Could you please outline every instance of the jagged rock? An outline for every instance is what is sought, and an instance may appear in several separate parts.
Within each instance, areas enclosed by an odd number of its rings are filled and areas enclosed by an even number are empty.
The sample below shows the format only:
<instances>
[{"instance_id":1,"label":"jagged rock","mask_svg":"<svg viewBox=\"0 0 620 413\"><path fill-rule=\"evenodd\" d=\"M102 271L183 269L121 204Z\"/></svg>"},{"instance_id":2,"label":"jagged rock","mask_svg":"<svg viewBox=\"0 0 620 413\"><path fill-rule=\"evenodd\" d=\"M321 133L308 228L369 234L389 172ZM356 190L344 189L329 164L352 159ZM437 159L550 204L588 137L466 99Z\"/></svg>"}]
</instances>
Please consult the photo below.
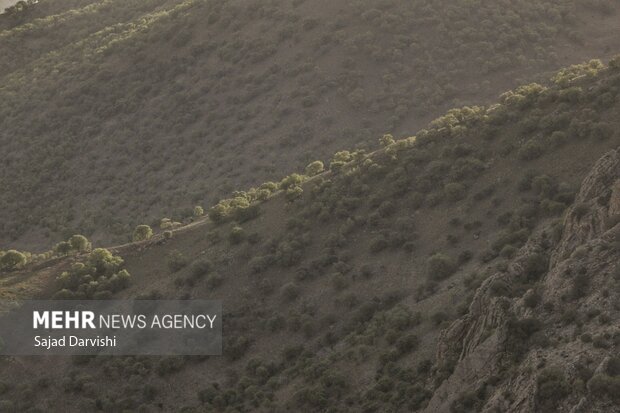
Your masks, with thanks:
<instances>
[{"instance_id":1,"label":"jagged rock","mask_svg":"<svg viewBox=\"0 0 620 413\"><path fill-rule=\"evenodd\" d=\"M558 260L569 256L576 247L601 234L605 231L610 216L616 215L620 209L620 155L617 149L609 152L600 159L586 177L576 198L574 206L570 208L565 217L563 234L555 253L552 258L552 264ZM588 212L584 214L583 208L588 207Z\"/></svg>"},{"instance_id":2,"label":"jagged rock","mask_svg":"<svg viewBox=\"0 0 620 413\"><path fill-rule=\"evenodd\" d=\"M616 150L608 153L597 162L583 182L573 205L567 212L563 222L562 235L555 245L551 245L547 229L539 229L521 249L506 271L494 274L483 283L476 293L466 315L457 320L441 334L437 350L438 363L456 359L457 363L451 375L438 386L426 408L425 412L450 412L450 407L460 394L477 391L492 377L500 377L500 382L489 391L482 412L497 412L526 413L538 411L538 376L541 369L551 366L561 369L572 390L561 400L557 401L557 411L570 413L593 412L620 412L620 407L611 407L608 400L598 400L588 393L583 382L579 385L579 367L594 361L598 371L603 371L611 350L610 346L596 345L580 340L575 325L562 319L565 310L572 309L577 315L593 309L599 312L603 309L608 313L608 323L583 318L581 329L592 337L596 335L620 335L617 327L620 311L611 303L619 298L611 294L607 286L620 261L620 252L617 246L620 239L620 225L611 218L620 214L620 153ZM528 259L533 254L549 254L549 269L540 278L537 289L541 291L542 301L533 309L527 308L520 297L496 297L492 290L493 283L501 282L513 286L523 281ZM507 327L511 319L523 319L535 316L541 323L548 342L530 343L516 363L507 352L511 345ZM576 294L570 294L577 273L585 274L588 285Z\"/></svg>"}]
</instances>

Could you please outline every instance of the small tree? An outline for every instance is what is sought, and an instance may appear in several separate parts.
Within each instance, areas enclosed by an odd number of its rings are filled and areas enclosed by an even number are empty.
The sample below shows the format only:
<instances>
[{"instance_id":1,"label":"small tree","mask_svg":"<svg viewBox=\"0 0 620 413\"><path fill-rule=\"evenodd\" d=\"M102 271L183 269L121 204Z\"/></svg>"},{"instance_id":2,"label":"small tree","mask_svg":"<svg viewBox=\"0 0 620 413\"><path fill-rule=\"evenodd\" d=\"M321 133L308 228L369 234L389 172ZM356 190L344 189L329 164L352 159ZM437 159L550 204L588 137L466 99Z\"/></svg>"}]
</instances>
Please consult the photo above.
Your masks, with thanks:
<instances>
[{"instance_id":1,"label":"small tree","mask_svg":"<svg viewBox=\"0 0 620 413\"><path fill-rule=\"evenodd\" d=\"M444 186L444 193L448 201L455 202L462 199L466 196L466 187L462 184L454 182L450 182Z\"/></svg>"},{"instance_id":2,"label":"small tree","mask_svg":"<svg viewBox=\"0 0 620 413\"><path fill-rule=\"evenodd\" d=\"M70 243L72 249L79 252L86 252L90 250L91 246L91 245L87 238L82 235L76 234L71 237L68 242Z\"/></svg>"},{"instance_id":3,"label":"small tree","mask_svg":"<svg viewBox=\"0 0 620 413\"><path fill-rule=\"evenodd\" d=\"M172 228L173 224L171 219L169 218L162 218L160 222L160 229L167 229Z\"/></svg>"},{"instance_id":4,"label":"small tree","mask_svg":"<svg viewBox=\"0 0 620 413\"><path fill-rule=\"evenodd\" d=\"M317 160L309 164L305 169L305 174L308 176L315 176L324 171L324 166L323 162Z\"/></svg>"},{"instance_id":5,"label":"small tree","mask_svg":"<svg viewBox=\"0 0 620 413\"><path fill-rule=\"evenodd\" d=\"M71 244L68 242L64 241L55 245L54 249L57 254L60 255L64 256L68 255L72 248Z\"/></svg>"},{"instance_id":6,"label":"small tree","mask_svg":"<svg viewBox=\"0 0 620 413\"><path fill-rule=\"evenodd\" d=\"M146 225L138 225L135 229L133 235L133 241L136 242L150 239L152 237L153 233L153 232L150 226Z\"/></svg>"},{"instance_id":7,"label":"small tree","mask_svg":"<svg viewBox=\"0 0 620 413\"><path fill-rule=\"evenodd\" d=\"M449 257L443 254L438 253L431 256L427 261L427 266L428 274L431 279L437 280L441 280L446 278L453 274L456 270L456 265L453 260Z\"/></svg>"},{"instance_id":8,"label":"small tree","mask_svg":"<svg viewBox=\"0 0 620 413\"><path fill-rule=\"evenodd\" d=\"M187 259L180 251L174 250L169 253L167 257L168 259L167 263L169 268L172 272L176 272L180 270L185 267L188 263Z\"/></svg>"},{"instance_id":9,"label":"small tree","mask_svg":"<svg viewBox=\"0 0 620 413\"><path fill-rule=\"evenodd\" d=\"M284 178L280 183L280 187L281 189L286 190L292 187L298 186L304 181L304 177L301 175L294 173Z\"/></svg>"},{"instance_id":10,"label":"small tree","mask_svg":"<svg viewBox=\"0 0 620 413\"><path fill-rule=\"evenodd\" d=\"M199 206L195 206L193 210L193 213L194 217L200 217L204 215L204 211L203 207Z\"/></svg>"},{"instance_id":11,"label":"small tree","mask_svg":"<svg viewBox=\"0 0 620 413\"><path fill-rule=\"evenodd\" d=\"M292 201L300 197L303 193L303 189L299 186L294 186L289 188L288 188L285 193L287 200Z\"/></svg>"},{"instance_id":12,"label":"small tree","mask_svg":"<svg viewBox=\"0 0 620 413\"><path fill-rule=\"evenodd\" d=\"M380 144L385 147L389 146L395 143L395 140L391 134L384 134L379 140Z\"/></svg>"},{"instance_id":13,"label":"small tree","mask_svg":"<svg viewBox=\"0 0 620 413\"><path fill-rule=\"evenodd\" d=\"M97 275L109 273L113 273L118 271L123 263L123 259L119 256L113 255L109 250L102 248L96 248L89 254L88 261L89 266L95 269Z\"/></svg>"},{"instance_id":14,"label":"small tree","mask_svg":"<svg viewBox=\"0 0 620 413\"><path fill-rule=\"evenodd\" d=\"M543 411L555 411L559 402L570 394L571 389L563 371L557 368L550 367L541 371L537 379L537 400L539 407L541 407Z\"/></svg>"},{"instance_id":15,"label":"small tree","mask_svg":"<svg viewBox=\"0 0 620 413\"><path fill-rule=\"evenodd\" d=\"M0 268L7 271L11 271L16 269L24 265L27 261L26 256L22 253L18 251L14 250L9 250L0 257Z\"/></svg>"},{"instance_id":16,"label":"small tree","mask_svg":"<svg viewBox=\"0 0 620 413\"><path fill-rule=\"evenodd\" d=\"M229 235L229 241L233 244L239 244L245 237L245 233L243 229L239 226L234 226L231 230L230 234Z\"/></svg>"},{"instance_id":17,"label":"small tree","mask_svg":"<svg viewBox=\"0 0 620 413\"><path fill-rule=\"evenodd\" d=\"M218 204L210 208L208 214L209 219L215 223L220 223L224 221L229 213L229 208L222 204L223 203L218 203Z\"/></svg>"}]
</instances>

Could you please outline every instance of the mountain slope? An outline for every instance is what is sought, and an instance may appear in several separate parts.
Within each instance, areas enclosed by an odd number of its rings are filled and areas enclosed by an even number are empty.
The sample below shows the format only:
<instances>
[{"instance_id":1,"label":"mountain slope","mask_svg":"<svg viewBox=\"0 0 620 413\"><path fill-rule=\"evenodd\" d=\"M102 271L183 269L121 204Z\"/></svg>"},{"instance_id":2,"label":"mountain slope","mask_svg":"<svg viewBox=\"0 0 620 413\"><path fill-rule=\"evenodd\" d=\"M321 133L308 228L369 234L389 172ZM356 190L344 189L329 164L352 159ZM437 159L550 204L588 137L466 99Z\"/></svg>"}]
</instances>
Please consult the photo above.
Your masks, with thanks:
<instances>
[{"instance_id":1,"label":"mountain slope","mask_svg":"<svg viewBox=\"0 0 620 413\"><path fill-rule=\"evenodd\" d=\"M47 411L158 411L429 411L449 412L490 411L578 411L617 411L617 401L618 289L618 171L620 61L616 57L608 67L596 61L559 71L548 85L529 84L502 95L500 103L486 107L469 107L449 111L412 137L394 142L388 135L382 139L385 147L370 154L361 151L336 153L328 171L311 176L290 175L277 184L236 194L209 211L210 217L149 240L109 249L124 259L121 266L131 274L129 285L116 289L109 278L82 278L73 261L92 262L87 252L11 273L16 297L212 298L224 300L224 357L2 358L2 370L14 380L3 384L2 402L22 412L32 408ZM64 270L74 274L53 279ZM38 280L38 286L27 283L27 277Z\"/></svg>"},{"instance_id":2,"label":"mountain slope","mask_svg":"<svg viewBox=\"0 0 620 413\"><path fill-rule=\"evenodd\" d=\"M585 179L573 205L566 213L563 224L558 228L547 228L529 240L506 270L490 276L476 293L468 313L443 333L440 341L438 358L459 360L454 372L436 391L427 407L427 411L446 411L456 401L474 403L478 411L509 411L513 412L556 411L605 412L619 411L616 392L620 383L614 362L620 340L618 300L620 273L620 153L616 149L603 156ZM524 290L520 285L527 276L532 257L542 253L549 257L549 268L539 281L521 297L513 293ZM476 393L482 388L488 400L480 400ZM519 365L514 371L508 371L517 358ZM498 378L507 375L510 379L498 384Z\"/></svg>"},{"instance_id":3,"label":"mountain slope","mask_svg":"<svg viewBox=\"0 0 620 413\"><path fill-rule=\"evenodd\" d=\"M536 78L539 73L616 50L618 40L608 34L618 28L613 1L566 0L481 2L459 1L448 7L441 1L311 1L237 2L186 0L117 1L56 0L39 2L20 20L3 16L0 20L0 78L0 140L5 156L0 169L0 246L28 249L41 248L79 231L96 241L126 242L136 224L152 224L167 215L176 220L186 220L195 204L209 205L236 188L255 185L328 156L342 148L369 147L386 131L398 135L417 129L449 107L485 103L523 78Z\"/></svg>"}]
</instances>

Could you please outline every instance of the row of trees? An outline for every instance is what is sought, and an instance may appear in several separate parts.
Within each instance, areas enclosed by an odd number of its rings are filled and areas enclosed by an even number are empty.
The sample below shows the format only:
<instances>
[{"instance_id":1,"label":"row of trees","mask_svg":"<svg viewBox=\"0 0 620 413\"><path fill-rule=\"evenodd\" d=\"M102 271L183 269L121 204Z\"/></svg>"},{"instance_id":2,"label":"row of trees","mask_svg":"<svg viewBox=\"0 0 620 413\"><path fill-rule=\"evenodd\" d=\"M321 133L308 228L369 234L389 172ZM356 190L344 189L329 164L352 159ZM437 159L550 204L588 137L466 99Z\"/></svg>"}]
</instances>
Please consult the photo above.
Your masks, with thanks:
<instances>
[{"instance_id":1,"label":"row of trees","mask_svg":"<svg viewBox=\"0 0 620 413\"><path fill-rule=\"evenodd\" d=\"M4 11L7 16L16 16L21 13L23 13L39 2L38 0L20 0L12 6L7 7Z\"/></svg>"},{"instance_id":2,"label":"row of trees","mask_svg":"<svg viewBox=\"0 0 620 413\"><path fill-rule=\"evenodd\" d=\"M92 249L92 244L85 236L77 234L70 237L67 241L63 241L55 245L52 250L39 254L33 254L29 252L18 251L13 249L6 251L0 251L0 271L8 272L21 269L30 262L37 262L54 257L65 256L72 254L78 254L90 252Z\"/></svg>"}]
</instances>

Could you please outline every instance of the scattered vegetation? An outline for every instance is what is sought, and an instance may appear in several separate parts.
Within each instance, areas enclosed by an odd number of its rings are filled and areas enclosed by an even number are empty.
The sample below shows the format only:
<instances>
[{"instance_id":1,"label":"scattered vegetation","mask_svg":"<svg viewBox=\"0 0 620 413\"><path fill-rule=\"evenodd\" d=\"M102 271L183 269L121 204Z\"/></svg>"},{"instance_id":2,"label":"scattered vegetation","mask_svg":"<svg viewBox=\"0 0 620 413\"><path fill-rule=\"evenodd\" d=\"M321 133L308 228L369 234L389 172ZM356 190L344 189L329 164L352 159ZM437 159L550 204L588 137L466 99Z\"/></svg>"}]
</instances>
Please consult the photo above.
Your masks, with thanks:
<instances>
[{"instance_id":1,"label":"scattered vegetation","mask_svg":"<svg viewBox=\"0 0 620 413\"><path fill-rule=\"evenodd\" d=\"M83 411L150 411L187 382L174 376L187 375L201 386L175 410L242 411L414 411L426 407L438 386L454 372L458 358L435 359L434 343L454 318L466 313L477 287L492 273L506 275L518 259L516 280L496 276L487 298L499 314L523 303L523 312L475 339L498 335L508 375L531 349L548 349L573 335L578 345L603 354L620 340L612 331L588 332L583 309L567 311L551 330L544 323L555 304L539 290L549 269L550 251L521 249L531 236L560 218L572 201L580 174L558 176L570 163L588 163L615 142L613 112L618 90L617 61L608 68L595 61L559 72L548 86L529 84L502 95L499 105L454 108L415 135L400 139L383 132L452 102L470 89L456 90L473 67L490 78L503 77L501 69L527 61L539 68L557 37L576 35L556 29L575 18L569 0L543 4L524 1L478 5L486 20L472 17L469 4L361 2L325 21L307 16L303 0L284 10L280 2L238 4L218 1L149 2L126 2L131 11L113 32L94 32L59 55L51 53L36 63L51 74L45 84L7 62L6 86L0 88L0 113L7 113L8 134L31 129L42 141L27 153L48 168L82 145L75 131L83 131L96 144L103 135L115 159L102 159L99 151L84 154L106 184L88 176L73 196L84 197L85 190L106 207L95 213L89 206L73 216L68 196L51 203L46 227L56 235L75 225L95 231L101 221L126 240L136 222L151 222L134 228L135 241L149 239L159 225L164 239L138 247L154 261L130 268L136 280L150 280L146 270L168 266L169 278L157 279L163 290L139 292L148 297L228 297L223 360L193 357L147 358L84 358L67 363L63 390L84 404ZM87 239L70 237L42 259L22 252L0 254L3 271L20 271L36 260L68 255L60 261L69 268L58 277L55 298L107 298L131 284L123 259L102 248L92 249ZM536 402L542 411L554 409L572 395L573 371L545 367L536 374ZM303 155L290 162L305 170L274 182L256 183L279 172L271 166L275 155L321 146L314 155L327 159L328 151L347 143L379 137L381 148L372 153L363 144L353 150L336 152L326 164ZM0 204L17 225L1 223L7 237L19 238L26 218L16 206L40 205L35 189L19 200L12 188ZM456 413L480 409L501 378L455 395L449 408ZM617 371L615 364L583 380L591 394L615 400ZM328 119L329 108L317 104L333 97L362 120L363 132L342 130L340 120ZM30 411L47 392L32 387L6 390L7 409ZM249 191L236 191L210 208L189 207L160 220L162 209L173 205L211 205L219 186L229 191L246 171ZM66 92L52 114L36 104L69 79L93 79ZM12 140L6 150L15 186L36 189L37 183L22 175ZM576 276L566 283L572 291L564 301L576 307L593 286ZM150 176L163 191L151 194L140 184L116 195L128 176ZM340 44L351 50L334 60L337 71L324 74L314 58L339 56ZM588 321L609 329L615 320L611 309L603 309ZM376 91L362 69L366 63L384 68ZM314 50L318 55L305 56L292 52L285 62L267 66L281 50ZM178 52L173 58L148 51L151 39ZM84 117L75 116L72 98L93 93L95 102L83 98ZM125 60L134 66L113 77L109 64ZM221 374L205 380L200 365L205 361ZM95 114L117 119L115 129L94 120ZM497 37L497 27L515 27L514 34L502 29L497 48L487 41ZM570 150L571 155L549 162L554 149ZM320 136L309 120L316 117L326 124ZM295 86L283 91L272 87L283 78ZM24 115L25 98L33 104L34 120ZM230 149L252 150L252 163ZM98 50L83 64L83 46ZM201 223L184 231L171 231L190 221ZM413 297L431 306L421 314ZM571 329L565 336L547 337L560 328ZM27 30L46 34L42 21ZM134 201L153 207L138 213ZM43 130L53 116L57 130ZM261 34L245 36L244 24ZM190 172L179 166L178 160L194 166ZM299 36L299 28L321 36ZM77 58L72 66L62 64L67 57ZM487 45L498 61L486 58ZM226 40L229 28L240 36ZM262 69L250 74L243 71L248 66ZM118 218L109 211L130 211ZM10 29L2 36L22 36ZM139 121L146 113L153 124ZM342 372L355 372L355 381Z\"/></svg>"},{"instance_id":2,"label":"scattered vegetation","mask_svg":"<svg viewBox=\"0 0 620 413\"><path fill-rule=\"evenodd\" d=\"M90 253L84 262L80 262L74 263L69 271L65 271L57 278L58 290L54 295L54 299L109 299L113 293L120 291L128 286L131 278L129 272L123 268L123 259L102 248L97 248Z\"/></svg>"},{"instance_id":3,"label":"scattered vegetation","mask_svg":"<svg viewBox=\"0 0 620 413\"><path fill-rule=\"evenodd\" d=\"M138 223L149 223L167 213L173 222L187 222L203 214L191 205L206 205L227 196L233 188L254 184L308 165L305 175L314 176L322 171L322 161L310 162L307 153L325 159L344 146L370 148L382 134L381 144L394 153L400 151L397 133L422 127L417 121L470 100L493 96L508 83L557 67L558 46L569 43L576 52L586 49L582 37L591 23L582 19L582 6L600 10L614 9L613 0L597 0L595 6L582 0L480 2L472 14L470 2L458 1L447 5L436 1L407 2L387 0L379 4L366 0L344 7L338 2L316 9L308 1L240 2L189 0L61 0L52 2L19 1L0 20L0 74L0 117L6 120L0 142L6 155L0 173L1 244L36 249L64 239L78 231L111 243L125 243ZM608 139L613 130L599 120L562 116L545 118L543 135L524 129L518 155L528 162L555 145L576 138ZM595 62L561 71L554 80L564 89L557 96L536 85L505 96L507 103L521 109L534 106L538 97L574 104L590 99L590 91L572 83L580 76L594 77L603 65ZM464 195L462 178L478 173L481 159L457 147L452 153L459 157L452 182L444 183L446 194L430 194L426 199L437 203L442 195L447 203ZM235 196L208 213L212 219L228 218L232 211L255 213ZM329 163L332 172L350 160L344 150ZM605 108L614 100L613 91L599 94L596 101ZM300 185L282 188L291 200L300 199ZM254 194L262 200L273 190L263 186ZM28 233L35 233L40 244L33 248ZM175 60L160 50L174 50ZM64 170L63 175L45 173L51 170ZM532 114L527 124L536 124ZM483 133L493 135L493 127Z\"/></svg>"}]
</instances>

